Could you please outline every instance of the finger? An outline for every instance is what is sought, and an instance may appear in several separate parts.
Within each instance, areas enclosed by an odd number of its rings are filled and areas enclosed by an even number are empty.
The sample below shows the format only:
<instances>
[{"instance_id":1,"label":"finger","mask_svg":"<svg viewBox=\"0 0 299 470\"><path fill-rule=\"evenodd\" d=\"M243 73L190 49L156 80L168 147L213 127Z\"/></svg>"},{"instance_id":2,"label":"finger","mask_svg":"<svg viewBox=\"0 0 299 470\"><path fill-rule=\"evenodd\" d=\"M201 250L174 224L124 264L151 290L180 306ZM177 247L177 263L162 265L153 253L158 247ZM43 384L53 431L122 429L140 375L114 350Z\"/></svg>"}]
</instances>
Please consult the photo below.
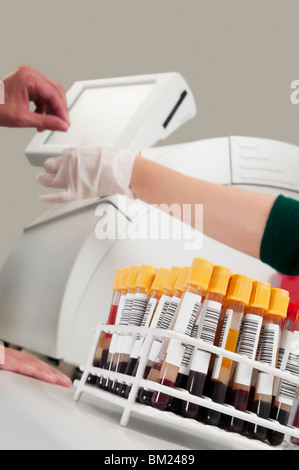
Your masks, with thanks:
<instances>
[{"instance_id":1,"label":"finger","mask_svg":"<svg viewBox=\"0 0 299 470\"><path fill-rule=\"evenodd\" d=\"M39 197L40 202L45 203L53 204L57 204L69 202L76 199L75 195L73 195L69 192L68 191L64 191L62 192L58 192L53 194L43 195Z\"/></svg>"},{"instance_id":2,"label":"finger","mask_svg":"<svg viewBox=\"0 0 299 470\"><path fill-rule=\"evenodd\" d=\"M70 124L68 109L68 107L65 90L63 86L58 82L50 77L43 74L40 74L44 80L51 84L60 96L65 109L67 119L69 124Z\"/></svg>"},{"instance_id":3,"label":"finger","mask_svg":"<svg viewBox=\"0 0 299 470\"><path fill-rule=\"evenodd\" d=\"M50 105L55 114L68 124L69 124L69 118L66 100L65 94L61 90L60 86L54 86L51 80L47 79L43 77L38 77L34 82L34 86L29 89L29 95L31 100L41 99L46 102L49 107Z\"/></svg>"},{"instance_id":4,"label":"finger","mask_svg":"<svg viewBox=\"0 0 299 470\"><path fill-rule=\"evenodd\" d=\"M34 113L29 111L28 113L26 112L23 117L24 121L24 127L36 127L39 131L48 130L59 131L66 132L68 129L68 125L60 118L56 116L51 115L47 115Z\"/></svg>"},{"instance_id":5,"label":"finger","mask_svg":"<svg viewBox=\"0 0 299 470\"><path fill-rule=\"evenodd\" d=\"M53 174L57 174L60 168L63 158L64 157L60 156L58 157L50 158L46 160L44 164L44 168L47 173Z\"/></svg>"}]
</instances>

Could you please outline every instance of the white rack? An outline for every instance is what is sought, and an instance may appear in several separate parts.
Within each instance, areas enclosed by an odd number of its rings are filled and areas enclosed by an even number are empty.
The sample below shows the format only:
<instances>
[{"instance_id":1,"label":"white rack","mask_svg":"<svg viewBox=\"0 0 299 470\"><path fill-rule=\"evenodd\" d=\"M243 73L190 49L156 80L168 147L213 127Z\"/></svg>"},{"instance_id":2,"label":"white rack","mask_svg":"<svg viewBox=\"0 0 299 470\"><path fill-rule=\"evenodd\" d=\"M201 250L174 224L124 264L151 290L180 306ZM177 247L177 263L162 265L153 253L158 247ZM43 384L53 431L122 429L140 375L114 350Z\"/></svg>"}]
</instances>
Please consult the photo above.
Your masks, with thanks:
<instances>
[{"instance_id":1,"label":"white rack","mask_svg":"<svg viewBox=\"0 0 299 470\"><path fill-rule=\"evenodd\" d=\"M143 378L152 343L155 338L166 339L177 339L184 343L248 365L256 369L299 385L299 378L287 371L283 371L258 361L251 360L246 357L209 344L203 341L169 330L154 329L139 327L99 324L96 330L86 366L81 368L83 373L80 380L75 381L76 390L74 400L79 401L83 392L101 399L118 405L124 409L120 421L120 426L128 426L132 413L136 413L145 418L153 420L158 423L172 425L183 430L192 430L193 435L216 442L220 440L230 448L261 449L290 449L299 450L299 446L291 445L290 440L291 436L299 439L299 429L292 426L283 426L274 420L261 418L251 412L242 412L227 404L219 404L206 397L198 397L191 395L188 391L171 388ZM182 417L170 412L160 411L151 407L137 403L136 398L140 388L163 392L170 396L208 408L239 419L285 434L285 442L280 446L274 447L256 440L249 439L239 434L225 431L215 426L209 426L192 419ZM110 334L135 335L144 338L144 354L140 359L137 371L134 377L92 366L100 337L102 332ZM89 374L125 383L131 386L130 394L127 399L115 395L87 383Z\"/></svg>"}]
</instances>

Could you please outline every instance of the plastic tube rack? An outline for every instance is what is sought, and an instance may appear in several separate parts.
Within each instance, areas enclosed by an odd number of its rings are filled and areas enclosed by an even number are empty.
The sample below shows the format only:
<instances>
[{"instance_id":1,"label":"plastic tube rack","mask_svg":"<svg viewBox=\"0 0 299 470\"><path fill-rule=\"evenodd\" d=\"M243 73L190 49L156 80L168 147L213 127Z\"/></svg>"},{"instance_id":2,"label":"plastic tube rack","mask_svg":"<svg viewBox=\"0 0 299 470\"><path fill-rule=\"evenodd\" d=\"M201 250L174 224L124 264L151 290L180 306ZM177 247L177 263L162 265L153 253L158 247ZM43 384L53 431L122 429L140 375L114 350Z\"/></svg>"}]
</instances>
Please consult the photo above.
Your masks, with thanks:
<instances>
[{"instance_id":1,"label":"plastic tube rack","mask_svg":"<svg viewBox=\"0 0 299 470\"><path fill-rule=\"evenodd\" d=\"M86 366L81 367L82 377L73 384L76 388L74 400L79 401L83 392L89 394L111 403L115 403L124 408L120 421L120 426L128 426L131 414L137 413L147 418L153 419L157 422L172 424L177 428L192 429L192 433L200 438L210 436L211 440L226 440L229 447L239 446L250 449L256 449L267 448L273 450L281 448L299 450L299 447L289 443L290 437L295 437L299 439L299 429L292 426L284 426L271 419L264 419L249 411L242 412L227 404L219 404L206 397L197 397L184 390L174 389L143 378L152 343L155 338L166 339L177 339L184 343L207 351L248 365L253 368L287 380L299 386L299 377L294 375L287 371L283 371L258 361L251 360L246 357L209 344L201 340L184 335L173 331L138 327L99 324L96 330ZM209 426L192 419L182 417L166 411L160 411L151 407L139 404L135 401L140 387L151 390L163 392L171 396L208 408L215 410L227 415L277 431L285 435L285 442L280 446L274 447L256 440L250 439L236 433L229 432L213 426ZM116 333L118 334L139 336L144 338L144 354L140 359L137 371L134 377L92 366L100 336L102 332L110 334ZM87 384L87 380L90 374L119 381L131 385L130 393L127 399L120 397L91 385Z\"/></svg>"}]
</instances>

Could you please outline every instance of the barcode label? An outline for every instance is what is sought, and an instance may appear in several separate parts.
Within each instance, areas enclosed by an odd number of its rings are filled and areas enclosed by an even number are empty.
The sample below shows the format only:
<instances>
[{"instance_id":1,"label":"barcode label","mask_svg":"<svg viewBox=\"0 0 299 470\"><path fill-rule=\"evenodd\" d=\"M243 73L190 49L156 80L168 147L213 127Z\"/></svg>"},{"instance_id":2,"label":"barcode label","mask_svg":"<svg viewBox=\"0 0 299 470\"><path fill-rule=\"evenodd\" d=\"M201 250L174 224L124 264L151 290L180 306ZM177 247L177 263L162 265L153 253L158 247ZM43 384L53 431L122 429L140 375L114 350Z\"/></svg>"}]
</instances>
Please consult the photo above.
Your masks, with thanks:
<instances>
[{"instance_id":1,"label":"barcode label","mask_svg":"<svg viewBox=\"0 0 299 470\"><path fill-rule=\"evenodd\" d=\"M282 369L288 371L295 376L299 376L299 331L295 331L288 335L288 341L286 338L282 338L281 345L283 344L285 350L285 354L287 357L286 361L282 363ZM297 385L289 381L290 380L282 379L280 383L279 391L276 395L276 400L292 407L293 402L296 397Z\"/></svg>"},{"instance_id":2,"label":"barcode label","mask_svg":"<svg viewBox=\"0 0 299 470\"><path fill-rule=\"evenodd\" d=\"M167 303L167 308L164 315L162 319L160 328L164 329L168 329L172 328L173 324L174 319L175 320L180 301L180 299L176 297L173 297L170 302Z\"/></svg>"},{"instance_id":3,"label":"barcode label","mask_svg":"<svg viewBox=\"0 0 299 470\"><path fill-rule=\"evenodd\" d=\"M115 324L118 325L120 325L121 320L127 298L128 293L127 295L121 295L118 308ZM117 341L118 335L117 333L113 333L110 344L109 349L109 353L111 354L115 354L116 350Z\"/></svg>"},{"instance_id":4,"label":"barcode label","mask_svg":"<svg viewBox=\"0 0 299 470\"><path fill-rule=\"evenodd\" d=\"M275 368L277 361L277 357L279 345L280 337L280 329L279 325L271 324L265 324L263 329L258 360L271 366ZM267 374L263 372L259 372L258 375L256 388L256 392L267 395L272 395L273 391L274 378L271 374Z\"/></svg>"},{"instance_id":5,"label":"barcode label","mask_svg":"<svg viewBox=\"0 0 299 470\"><path fill-rule=\"evenodd\" d=\"M201 302L202 298L200 295L186 292L183 297L178 313L177 319L174 326L173 330L184 334L188 336L191 336L193 328L202 306ZM180 341L171 339L168 346L166 359L167 363L180 367L183 359L186 348L186 343L182 344Z\"/></svg>"},{"instance_id":6,"label":"barcode label","mask_svg":"<svg viewBox=\"0 0 299 470\"><path fill-rule=\"evenodd\" d=\"M186 345L182 361L181 366L181 368L186 368L188 369L192 354L195 348L193 347L195 346L187 345ZM195 321L195 322L192 329L191 334L190 336L193 338L197 338L198 336L199 325L199 321ZM199 320L198 313L196 319L197 320Z\"/></svg>"},{"instance_id":7,"label":"barcode label","mask_svg":"<svg viewBox=\"0 0 299 470\"><path fill-rule=\"evenodd\" d=\"M148 305L149 296L144 294L136 293L134 298L133 301L131 311L129 318L129 324L133 326L141 326L146 311L147 303ZM145 321L146 323L146 318Z\"/></svg>"},{"instance_id":8,"label":"barcode label","mask_svg":"<svg viewBox=\"0 0 299 470\"><path fill-rule=\"evenodd\" d=\"M136 293L133 300L131 311L128 324L137 327L141 326L146 311L147 303L148 305L149 296L141 293ZM119 348L118 352L125 354L131 354L135 342L136 336L132 335L126 335L123 340L121 350Z\"/></svg>"},{"instance_id":9,"label":"barcode label","mask_svg":"<svg viewBox=\"0 0 299 470\"><path fill-rule=\"evenodd\" d=\"M297 389L297 385L287 380L283 379L281 382L279 393L278 401L284 403L288 405L292 405L294 400L296 396ZM299 355L290 353L287 362L286 368L285 370L291 373L296 376L299 376Z\"/></svg>"},{"instance_id":10,"label":"barcode label","mask_svg":"<svg viewBox=\"0 0 299 470\"><path fill-rule=\"evenodd\" d=\"M250 314L246 314L242 327L240 340L239 347L239 354L247 356L250 359L255 359L256 355L259 338L263 319L259 316Z\"/></svg>"},{"instance_id":11,"label":"barcode label","mask_svg":"<svg viewBox=\"0 0 299 470\"><path fill-rule=\"evenodd\" d=\"M153 313L157 303L157 299L153 298L150 298L147 304L144 316L142 321L141 324L142 327L148 327L151 321Z\"/></svg>"},{"instance_id":12,"label":"barcode label","mask_svg":"<svg viewBox=\"0 0 299 470\"><path fill-rule=\"evenodd\" d=\"M169 304L171 300L171 297L166 295L162 295L153 316L150 323L150 328L161 328L162 321ZM159 354L161 347L161 341L157 339L156 338L153 342L149 355L149 360L154 361L156 360L158 354ZM143 349L142 348L140 354L141 357L143 353Z\"/></svg>"},{"instance_id":13,"label":"barcode label","mask_svg":"<svg viewBox=\"0 0 299 470\"><path fill-rule=\"evenodd\" d=\"M222 305L221 303L212 301L210 300L206 300L203 305L203 307L200 315L201 319L201 322L199 326L199 336L201 340L208 342L206 343L214 344L216 334ZM190 364L190 369L207 375L211 354L208 352L200 349L196 349L191 359Z\"/></svg>"},{"instance_id":14,"label":"barcode label","mask_svg":"<svg viewBox=\"0 0 299 470\"><path fill-rule=\"evenodd\" d=\"M251 314L247 314L244 319L240 335L238 353L246 356L250 359L254 360L256 357L258 344L263 320L261 316ZM236 369L234 381L239 384L250 386L252 374L252 368L246 364L238 363Z\"/></svg>"},{"instance_id":15,"label":"barcode label","mask_svg":"<svg viewBox=\"0 0 299 470\"><path fill-rule=\"evenodd\" d=\"M125 303L123 309L121 313L120 323L118 323L122 326L128 325L131 312L133 304L134 298L134 294L128 293L126 296Z\"/></svg>"},{"instance_id":16,"label":"barcode label","mask_svg":"<svg viewBox=\"0 0 299 470\"><path fill-rule=\"evenodd\" d=\"M214 344L216 334L220 315L221 307L221 303L216 302L208 300L204 302L204 305L201 314L202 320L203 318L202 325L200 328L200 339L210 344Z\"/></svg>"},{"instance_id":17,"label":"barcode label","mask_svg":"<svg viewBox=\"0 0 299 470\"><path fill-rule=\"evenodd\" d=\"M158 322L157 327L163 329L172 329L174 321L175 321L176 315L180 301L180 299L176 297L167 297L165 295L162 311ZM160 360L165 358L160 356L165 356L169 340L164 340L156 338L153 342L149 356L149 361L156 361L158 357Z\"/></svg>"},{"instance_id":18,"label":"barcode label","mask_svg":"<svg viewBox=\"0 0 299 470\"><path fill-rule=\"evenodd\" d=\"M278 351L279 339L279 326L272 324L266 324L264 328L261 346L259 357L259 361L260 361L274 367L276 366L277 355Z\"/></svg>"}]
</instances>

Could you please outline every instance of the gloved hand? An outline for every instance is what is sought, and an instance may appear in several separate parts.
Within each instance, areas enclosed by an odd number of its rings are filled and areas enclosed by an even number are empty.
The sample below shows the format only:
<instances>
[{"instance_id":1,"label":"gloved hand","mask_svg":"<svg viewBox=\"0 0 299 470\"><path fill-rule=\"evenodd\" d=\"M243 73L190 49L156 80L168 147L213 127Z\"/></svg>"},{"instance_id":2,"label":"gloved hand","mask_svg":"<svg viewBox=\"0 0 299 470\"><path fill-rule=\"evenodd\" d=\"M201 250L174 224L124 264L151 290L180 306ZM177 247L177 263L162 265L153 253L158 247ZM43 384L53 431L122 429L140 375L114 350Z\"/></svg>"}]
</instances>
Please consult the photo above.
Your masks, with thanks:
<instances>
[{"instance_id":1,"label":"gloved hand","mask_svg":"<svg viewBox=\"0 0 299 470\"><path fill-rule=\"evenodd\" d=\"M61 203L79 199L108 196L118 194L126 195L131 198L135 198L129 187L134 164L136 156L136 152L105 146L83 145L81 146L68 149L63 152L62 156L48 159L45 163L44 168L46 173L38 174L36 178L39 183L44 186L55 189L63 189L63 191L41 196L40 201L48 203Z\"/></svg>"}]
</instances>

